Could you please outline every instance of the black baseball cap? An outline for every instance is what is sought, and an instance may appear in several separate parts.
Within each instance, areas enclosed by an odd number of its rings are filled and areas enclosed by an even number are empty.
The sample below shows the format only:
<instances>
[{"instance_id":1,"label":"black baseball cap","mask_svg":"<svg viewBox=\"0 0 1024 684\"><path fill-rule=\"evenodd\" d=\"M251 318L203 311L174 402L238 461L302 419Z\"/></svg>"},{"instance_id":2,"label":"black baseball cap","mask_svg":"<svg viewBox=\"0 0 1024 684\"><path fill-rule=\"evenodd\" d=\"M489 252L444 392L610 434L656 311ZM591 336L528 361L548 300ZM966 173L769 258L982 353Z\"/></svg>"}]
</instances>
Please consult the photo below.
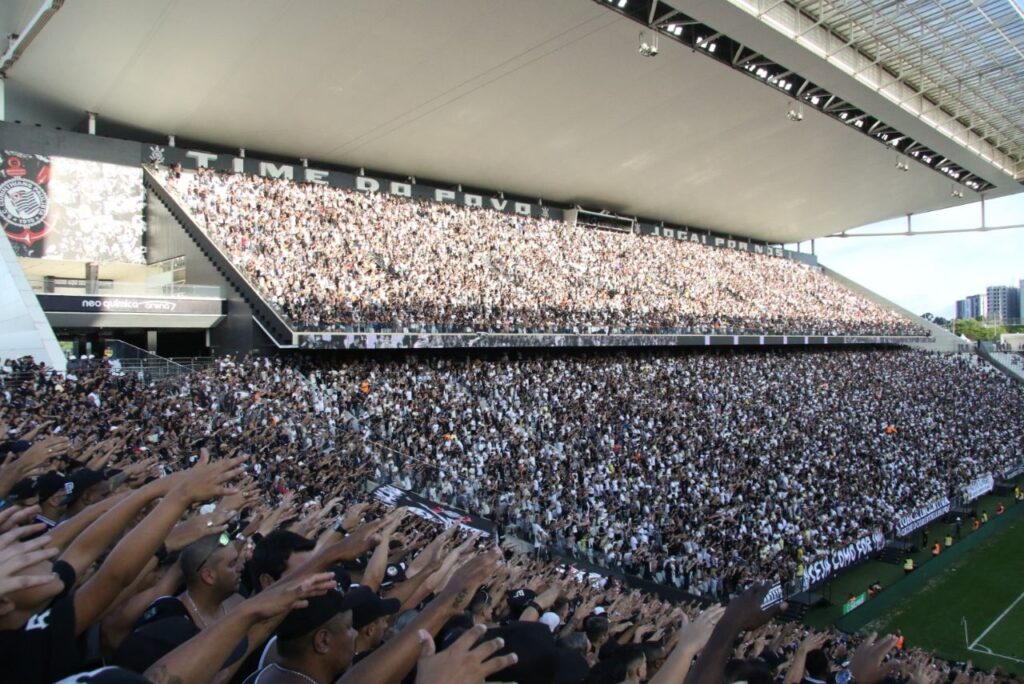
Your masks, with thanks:
<instances>
[{"instance_id":1,"label":"black baseball cap","mask_svg":"<svg viewBox=\"0 0 1024 684\"><path fill-rule=\"evenodd\" d=\"M340 565L331 566L328 571L333 572L337 590L342 593L348 592L352 585L352 580L350 574Z\"/></svg>"},{"instance_id":2,"label":"black baseball cap","mask_svg":"<svg viewBox=\"0 0 1024 684\"><path fill-rule=\"evenodd\" d=\"M278 639L287 641L309 634L337 615L353 609L352 603L348 600L348 596L351 592L344 594L335 590L330 590L323 595L308 598L306 607L293 610L286 616L279 626L276 632Z\"/></svg>"},{"instance_id":3,"label":"black baseball cap","mask_svg":"<svg viewBox=\"0 0 1024 684\"><path fill-rule=\"evenodd\" d=\"M536 598L536 594L533 590L526 588L522 588L512 592L507 598L507 602L513 619L517 619L528 606L531 601Z\"/></svg>"},{"instance_id":4,"label":"black baseball cap","mask_svg":"<svg viewBox=\"0 0 1024 684\"><path fill-rule=\"evenodd\" d=\"M35 489L41 503L58 492L65 490L68 479L57 471L50 471L37 478L35 485Z\"/></svg>"},{"instance_id":5,"label":"black baseball cap","mask_svg":"<svg viewBox=\"0 0 1024 684\"><path fill-rule=\"evenodd\" d=\"M389 564L386 568L385 575L381 583L381 588L386 588L403 581L407 580L406 571L406 563L402 562Z\"/></svg>"},{"instance_id":6,"label":"black baseball cap","mask_svg":"<svg viewBox=\"0 0 1024 684\"><path fill-rule=\"evenodd\" d=\"M501 637L505 645L494 656L500 656L515 653L518 659L516 663L488 677L489 681L509 681L560 684L578 684L586 677L589 669L584 658L574 651L558 646L551 631L543 623L514 621L500 627L489 629L478 643Z\"/></svg>"},{"instance_id":7,"label":"black baseball cap","mask_svg":"<svg viewBox=\"0 0 1024 684\"><path fill-rule=\"evenodd\" d=\"M15 484L7 495L7 499L12 502L31 498L36 495L36 484L34 478L24 478Z\"/></svg>"},{"instance_id":8,"label":"black baseball cap","mask_svg":"<svg viewBox=\"0 0 1024 684\"><path fill-rule=\"evenodd\" d=\"M353 614L353 627L358 630L382 617L396 614L402 603L397 599L382 599L368 587L362 586L352 586L345 595L345 600L352 606Z\"/></svg>"},{"instance_id":9,"label":"black baseball cap","mask_svg":"<svg viewBox=\"0 0 1024 684\"><path fill-rule=\"evenodd\" d=\"M76 501L90 488L104 481L103 474L99 471L86 468L82 468L72 473L68 479L70 489L65 500L65 505L70 505Z\"/></svg>"},{"instance_id":10,"label":"black baseball cap","mask_svg":"<svg viewBox=\"0 0 1024 684\"><path fill-rule=\"evenodd\" d=\"M31 447L31 443L25 440L9 440L0 444L0 453L14 453L16 454L25 452Z\"/></svg>"}]
</instances>

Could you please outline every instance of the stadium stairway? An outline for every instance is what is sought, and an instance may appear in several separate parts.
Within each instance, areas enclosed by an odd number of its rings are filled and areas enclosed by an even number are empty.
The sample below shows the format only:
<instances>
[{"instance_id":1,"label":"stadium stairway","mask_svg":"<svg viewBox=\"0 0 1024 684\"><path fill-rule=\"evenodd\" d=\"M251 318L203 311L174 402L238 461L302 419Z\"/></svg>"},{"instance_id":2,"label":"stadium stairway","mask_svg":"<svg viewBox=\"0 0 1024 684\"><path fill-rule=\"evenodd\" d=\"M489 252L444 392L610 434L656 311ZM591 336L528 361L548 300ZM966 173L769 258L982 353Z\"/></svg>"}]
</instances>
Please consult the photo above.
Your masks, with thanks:
<instances>
[{"instance_id":1,"label":"stadium stairway","mask_svg":"<svg viewBox=\"0 0 1024 684\"><path fill-rule=\"evenodd\" d=\"M1015 356L997 352L992 342L980 342L978 346L978 355L992 366L1003 373L1009 378L1020 384L1024 385L1024 366L1020 366L1015 363Z\"/></svg>"},{"instance_id":2,"label":"stadium stairway","mask_svg":"<svg viewBox=\"0 0 1024 684\"><path fill-rule=\"evenodd\" d=\"M934 338L935 342L905 343L909 346L918 348L925 351L946 352L955 352L964 351L966 342L948 330L925 319L885 298L831 269L821 266L822 272L848 289L885 308L896 312L930 331Z\"/></svg>"},{"instance_id":3,"label":"stadium stairway","mask_svg":"<svg viewBox=\"0 0 1024 684\"><path fill-rule=\"evenodd\" d=\"M293 330L287 322L262 296L248 279L231 261L199 226L188 210L183 206L150 168L143 167L144 186L153 198L163 205L191 241L235 292L235 300L240 299L251 312L252 321L256 323L269 340L279 348L291 348L295 346Z\"/></svg>"},{"instance_id":4,"label":"stadium stairway","mask_svg":"<svg viewBox=\"0 0 1024 684\"><path fill-rule=\"evenodd\" d=\"M792 596L787 599L787 608L779 615L778 620L785 622L800 622L811 608L825 600L821 594L808 592L802 592Z\"/></svg>"},{"instance_id":5,"label":"stadium stairway","mask_svg":"<svg viewBox=\"0 0 1024 684\"><path fill-rule=\"evenodd\" d=\"M888 543L883 550L879 553L878 560L895 565L902 565L907 555L913 551L912 543L894 540Z\"/></svg>"}]
</instances>

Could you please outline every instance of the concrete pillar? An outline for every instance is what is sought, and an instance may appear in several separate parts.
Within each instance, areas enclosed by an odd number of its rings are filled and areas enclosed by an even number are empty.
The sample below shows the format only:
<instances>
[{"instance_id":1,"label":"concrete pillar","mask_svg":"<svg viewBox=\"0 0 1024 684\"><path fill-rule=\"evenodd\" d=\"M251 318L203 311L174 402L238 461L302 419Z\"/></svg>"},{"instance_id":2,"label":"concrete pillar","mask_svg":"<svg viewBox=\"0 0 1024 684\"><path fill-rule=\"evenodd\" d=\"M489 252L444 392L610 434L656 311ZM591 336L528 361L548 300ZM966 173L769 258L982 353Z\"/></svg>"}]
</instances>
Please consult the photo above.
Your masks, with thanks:
<instances>
[{"instance_id":1,"label":"concrete pillar","mask_svg":"<svg viewBox=\"0 0 1024 684\"><path fill-rule=\"evenodd\" d=\"M99 263L95 262L87 262L85 266L85 270L86 290L87 294L97 294L98 290Z\"/></svg>"},{"instance_id":2,"label":"concrete pillar","mask_svg":"<svg viewBox=\"0 0 1024 684\"><path fill-rule=\"evenodd\" d=\"M146 334L147 336L147 350L152 353L157 353L158 334L156 330L148 330Z\"/></svg>"}]
</instances>

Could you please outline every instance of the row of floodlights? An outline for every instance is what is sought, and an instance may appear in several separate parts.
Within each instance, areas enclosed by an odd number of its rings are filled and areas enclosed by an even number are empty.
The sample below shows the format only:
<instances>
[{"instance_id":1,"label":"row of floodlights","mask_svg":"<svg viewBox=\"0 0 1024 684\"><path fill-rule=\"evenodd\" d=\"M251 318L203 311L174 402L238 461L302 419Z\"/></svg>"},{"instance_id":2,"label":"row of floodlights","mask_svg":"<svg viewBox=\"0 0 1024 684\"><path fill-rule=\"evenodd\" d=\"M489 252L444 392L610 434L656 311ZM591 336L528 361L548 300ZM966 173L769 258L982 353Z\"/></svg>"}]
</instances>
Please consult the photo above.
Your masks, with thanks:
<instances>
[{"instance_id":1,"label":"row of floodlights","mask_svg":"<svg viewBox=\"0 0 1024 684\"><path fill-rule=\"evenodd\" d=\"M762 66L751 64L744 68L757 77L787 92L793 91L794 82L771 75L770 71ZM649 40L645 32L640 32L638 51L643 56L652 57L658 54L657 32ZM698 37L695 46L712 53L716 52L717 44L703 37ZM802 107L790 107L787 117L792 121L798 122L804 119ZM665 26L665 32L678 37L683 34L683 24L671 23ZM895 136L890 139L889 133L883 133L878 136L883 142L896 147L904 136ZM955 180L959 180L962 174L949 166L943 166L938 169ZM923 155L919 149L909 154L929 165L933 161L930 155ZM909 162L902 156L897 159L895 166L899 171L909 171ZM629 0L605 0L610 4L623 10L627 5ZM821 103L821 98L815 94L804 98L816 107ZM976 191L981 186L977 181L969 180L963 183ZM851 122L857 128L864 128L864 118L857 118ZM841 112L838 117L844 121L849 120L849 112ZM952 193L954 197L963 197L963 191L954 188Z\"/></svg>"}]
</instances>

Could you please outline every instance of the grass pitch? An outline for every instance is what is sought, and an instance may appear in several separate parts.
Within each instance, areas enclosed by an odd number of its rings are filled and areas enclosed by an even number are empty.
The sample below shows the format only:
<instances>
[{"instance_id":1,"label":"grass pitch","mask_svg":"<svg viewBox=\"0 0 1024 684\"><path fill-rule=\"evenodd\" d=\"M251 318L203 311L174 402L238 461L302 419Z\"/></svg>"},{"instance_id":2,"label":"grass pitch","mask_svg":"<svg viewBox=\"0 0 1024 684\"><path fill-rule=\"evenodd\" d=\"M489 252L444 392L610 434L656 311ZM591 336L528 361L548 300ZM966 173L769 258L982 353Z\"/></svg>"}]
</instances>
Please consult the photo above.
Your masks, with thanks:
<instances>
[{"instance_id":1,"label":"grass pitch","mask_svg":"<svg viewBox=\"0 0 1024 684\"><path fill-rule=\"evenodd\" d=\"M929 580L920 590L900 600L886 613L865 625L863 630L887 633L902 629L908 647L918 646L935 651L949 660L972 662L988 671L997 666L1006 671L1024 674L1024 516L1016 515L1014 520L960 558L950 567Z\"/></svg>"}]
</instances>

